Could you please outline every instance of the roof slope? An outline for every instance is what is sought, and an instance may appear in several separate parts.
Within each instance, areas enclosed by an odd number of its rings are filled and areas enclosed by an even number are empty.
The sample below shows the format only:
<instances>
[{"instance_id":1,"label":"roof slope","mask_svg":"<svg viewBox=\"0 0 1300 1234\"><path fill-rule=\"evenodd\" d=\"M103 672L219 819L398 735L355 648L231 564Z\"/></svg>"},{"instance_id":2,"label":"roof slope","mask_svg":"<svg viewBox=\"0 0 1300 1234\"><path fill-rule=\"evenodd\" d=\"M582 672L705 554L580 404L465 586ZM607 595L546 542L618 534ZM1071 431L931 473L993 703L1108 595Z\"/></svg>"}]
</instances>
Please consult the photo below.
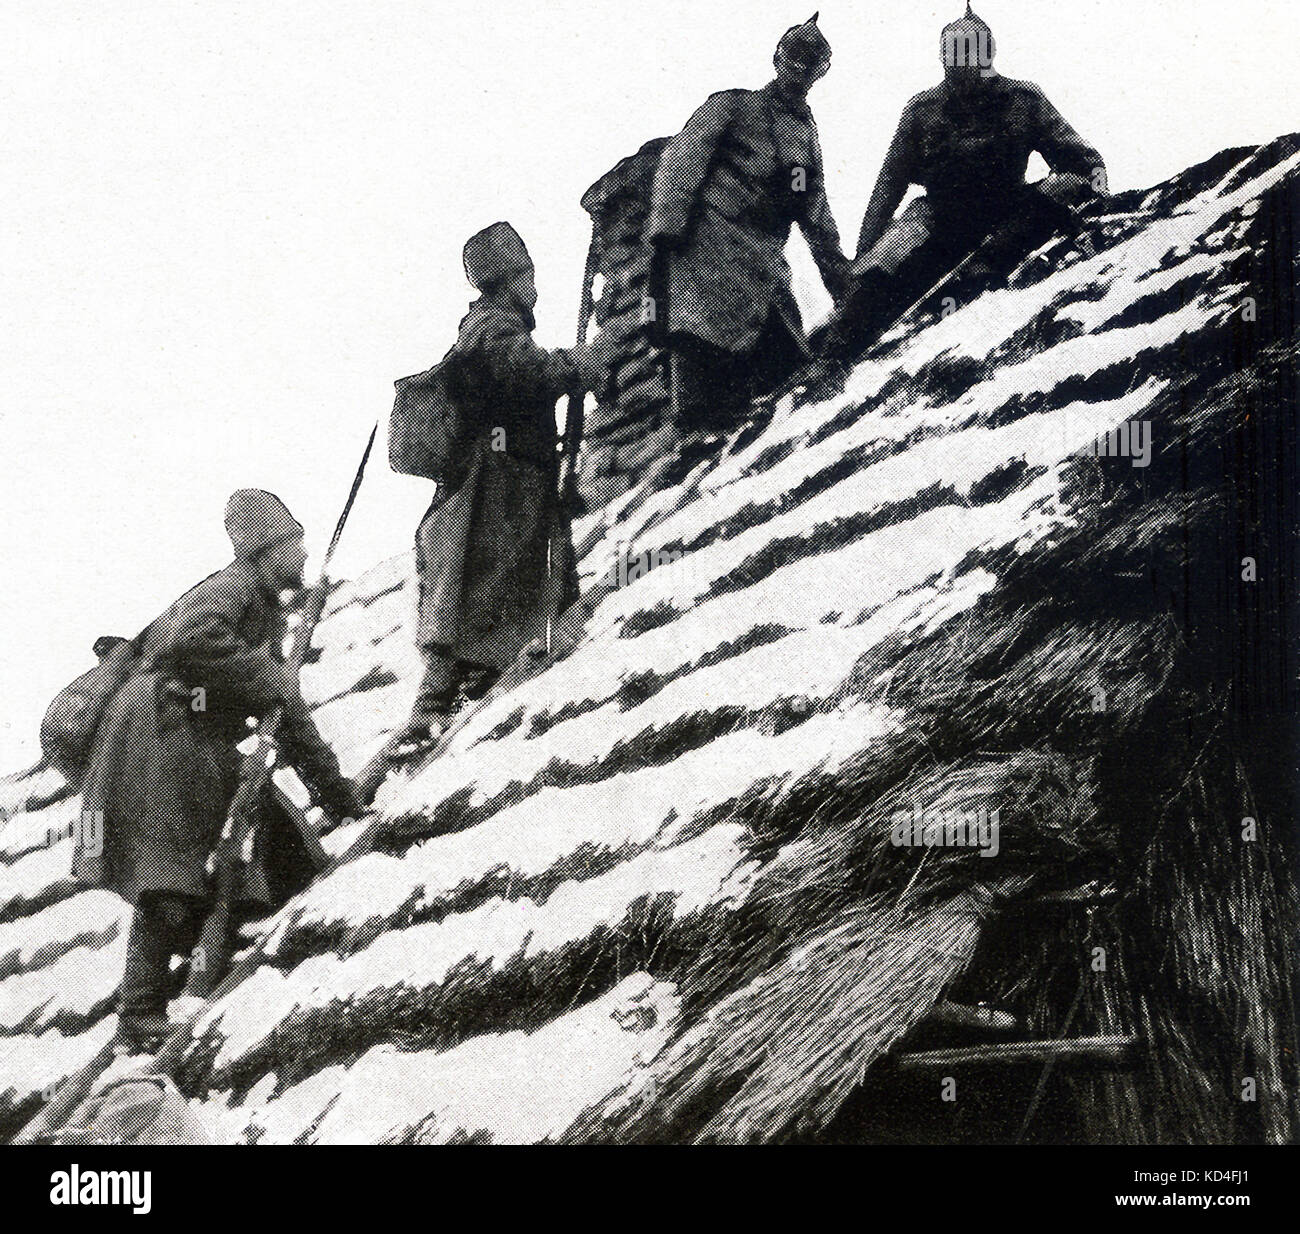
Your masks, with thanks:
<instances>
[{"instance_id":1,"label":"roof slope","mask_svg":"<svg viewBox=\"0 0 1300 1234\"><path fill-rule=\"evenodd\" d=\"M1288 603L1295 583L1295 277L1299 147L1287 138L1257 151L1230 151L1150 192L1119 199L1088 255L1058 245L960 312L896 328L838 388L799 390L686 475L658 472L581 525L586 626L572 655L482 707L434 764L384 787L382 845L305 892L273 920L273 957L210 1013L180 1078L230 1141L327 1142L584 1139L1015 1138L1170 1141L1295 1138L1294 889L1285 843L1296 660ZM128 911L69 882L66 828L78 805L45 773L0 785L0 1116L10 1129L106 1038ZM352 771L407 712L419 675L409 554L339 588L317 636L323 655L303 676L321 728ZM1064 1076L1033 1099L1038 1074L981 1088L945 1113L888 1064L898 1044L925 1040L929 1012L942 996L1008 1008L1032 1037L1132 1032L1146 1048L1131 1072ZM998 812L998 852L895 844L895 813L914 808ZM1130 422L1150 423L1151 460L1092 456L1090 443ZM1041 893L1093 881L1116 888L1098 907L1043 903ZM341 852L360 827L347 824L325 839ZM1234 1100L1244 1076L1258 1081L1257 1103ZM1258 819L1258 839L1242 841L1242 817Z\"/></svg>"}]
</instances>

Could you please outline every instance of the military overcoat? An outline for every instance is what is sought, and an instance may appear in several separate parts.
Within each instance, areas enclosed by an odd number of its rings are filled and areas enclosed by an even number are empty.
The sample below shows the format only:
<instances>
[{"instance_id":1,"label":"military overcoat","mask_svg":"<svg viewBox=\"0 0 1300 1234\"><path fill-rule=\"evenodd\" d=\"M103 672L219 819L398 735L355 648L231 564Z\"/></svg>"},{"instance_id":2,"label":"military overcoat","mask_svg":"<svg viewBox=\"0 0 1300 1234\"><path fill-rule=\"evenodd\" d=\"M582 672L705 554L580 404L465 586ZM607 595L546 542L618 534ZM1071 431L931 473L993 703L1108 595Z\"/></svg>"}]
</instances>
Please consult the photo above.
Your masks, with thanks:
<instances>
[{"instance_id":1,"label":"military overcoat","mask_svg":"<svg viewBox=\"0 0 1300 1234\"><path fill-rule=\"evenodd\" d=\"M346 794L337 760L322 738L279 656L286 625L277 598L266 594L255 567L242 560L213 575L184 595L145 632L139 665L111 701L98 728L83 789L83 809L103 814L102 846L94 826L80 828L72 872L85 883L114 890L133 903L151 891L202 897L212 891L206 865L219 837L238 783L241 758L234 745L248 734L247 717L260 716L280 702L287 708L279 739L286 756L328 805ZM245 867L238 899L254 907L272 907L305 884L312 870L292 822L267 799L251 862Z\"/></svg>"},{"instance_id":2,"label":"military overcoat","mask_svg":"<svg viewBox=\"0 0 1300 1234\"><path fill-rule=\"evenodd\" d=\"M977 89L957 94L946 81L912 98L905 107L863 219L857 255L860 260L879 242L911 183L924 188L932 227L964 233L987 233L1004 220L1022 200L1029 158L1037 151L1053 172L1077 175L1105 190L1105 165L1098 151L1066 121L1037 85L994 74Z\"/></svg>"},{"instance_id":3,"label":"military overcoat","mask_svg":"<svg viewBox=\"0 0 1300 1234\"><path fill-rule=\"evenodd\" d=\"M848 265L825 192L823 164L816 126L807 103L787 99L773 83L761 90L732 90L711 95L663 150L654 180L646 239L667 248L668 257L661 284L666 300L665 334L686 334L718 347L742 353L753 349L772 311L778 313L798 343L805 341L784 252L792 224L800 225L828 290L837 300L846 288Z\"/></svg>"},{"instance_id":4,"label":"military overcoat","mask_svg":"<svg viewBox=\"0 0 1300 1234\"><path fill-rule=\"evenodd\" d=\"M569 520L559 499L555 406L561 395L581 392L582 378L567 350L546 351L532 339L532 315L501 291L484 293L462 321L455 349L466 394L467 434L463 462L449 484L441 485L416 534L420 595L417 640L421 648L436 650L465 663L506 670L526 644L545 633L547 623L578 596Z\"/></svg>"}]
</instances>

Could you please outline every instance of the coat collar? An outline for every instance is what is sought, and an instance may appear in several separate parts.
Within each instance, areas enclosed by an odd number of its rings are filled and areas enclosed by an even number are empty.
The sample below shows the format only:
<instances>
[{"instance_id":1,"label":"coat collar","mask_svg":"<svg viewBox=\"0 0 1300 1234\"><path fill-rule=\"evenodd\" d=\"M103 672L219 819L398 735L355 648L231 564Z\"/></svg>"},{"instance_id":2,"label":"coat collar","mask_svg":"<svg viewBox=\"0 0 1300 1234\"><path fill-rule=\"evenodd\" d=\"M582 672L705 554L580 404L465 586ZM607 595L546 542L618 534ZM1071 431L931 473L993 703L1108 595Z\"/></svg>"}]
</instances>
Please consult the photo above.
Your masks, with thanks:
<instances>
[{"instance_id":1,"label":"coat collar","mask_svg":"<svg viewBox=\"0 0 1300 1234\"><path fill-rule=\"evenodd\" d=\"M811 119L812 115L811 108L806 99L802 100L792 100L780 90L775 80L764 87L760 93L764 95L769 105L773 108L786 111L795 116L805 120Z\"/></svg>"},{"instance_id":2,"label":"coat collar","mask_svg":"<svg viewBox=\"0 0 1300 1234\"><path fill-rule=\"evenodd\" d=\"M471 304L467 318L490 312L496 314L505 314L517 319L530 334L536 325L534 314L503 291L498 289L483 294Z\"/></svg>"},{"instance_id":3,"label":"coat collar","mask_svg":"<svg viewBox=\"0 0 1300 1234\"><path fill-rule=\"evenodd\" d=\"M250 592L262 600L269 608L279 608L279 594L271 592L267 587L259 571L251 562L241 559L236 559L222 572L229 577L240 579Z\"/></svg>"}]
</instances>

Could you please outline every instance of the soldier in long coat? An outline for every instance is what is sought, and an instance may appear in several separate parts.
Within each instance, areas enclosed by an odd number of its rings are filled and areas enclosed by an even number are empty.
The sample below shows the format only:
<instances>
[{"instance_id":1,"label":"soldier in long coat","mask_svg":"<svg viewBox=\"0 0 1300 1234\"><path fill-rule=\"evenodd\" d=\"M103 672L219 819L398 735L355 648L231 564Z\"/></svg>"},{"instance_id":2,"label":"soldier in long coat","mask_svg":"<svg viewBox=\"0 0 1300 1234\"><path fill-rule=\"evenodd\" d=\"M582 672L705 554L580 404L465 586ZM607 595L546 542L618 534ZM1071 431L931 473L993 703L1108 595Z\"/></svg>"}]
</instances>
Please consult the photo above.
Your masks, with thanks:
<instances>
[{"instance_id":1,"label":"soldier in long coat","mask_svg":"<svg viewBox=\"0 0 1300 1234\"><path fill-rule=\"evenodd\" d=\"M415 537L420 592L417 640L429 665L409 723L393 749L428 744L444 731L459 696L479 698L526 647L543 647L548 626L579 595L569 517L559 494L555 407L559 397L592 389L600 379L599 343L550 352L534 342L535 270L524 243L509 223L497 223L474 235L465 245L464 262L469 281L481 294L462 321L454 348L467 418L463 454L456 474L439 487ZM374 789L387 766L382 755L361 778L363 793Z\"/></svg>"},{"instance_id":2,"label":"soldier in long coat","mask_svg":"<svg viewBox=\"0 0 1300 1234\"><path fill-rule=\"evenodd\" d=\"M966 16L944 28L940 41L945 74L943 83L912 98L905 108L863 219L853 271L853 286L834 343L841 347L860 346L974 250L979 250L964 272L968 288L1003 273L1071 220L1067 209L1108 190L1106 168L1100 153L1071 127L1036 84L1004 78L992 68L995 44L991 30L968 6ZM1054 173L1040 185L1026 186L1027 161L1036 150ZM897 219L893 218L911 184L926 189Z\"/></svg>"},{"instance_id":3,"label":"soldier in long coat","mask_svg":"<svg viewBox=\"0 0 1300 1234\"><path fill-rule=\"evenodd\" d=\"M213 903L207 862L217 844L239 782L241 758L234 745L248 734L247 719L284 705L279 745L327 809L338 817L359 816L363 808L330 749L322 739L281 656L286 628L280 593L302 586L303 530L276 497L260 490L239 490L230 500L225 521L237 555L235 561L182 596L143 634L139 663L110 703L96 733L83 793L83 809L103 812L102 845L92 846L80 836L72 871L83 882L115 891L136 906L119 997L122 1039L138 1045L166 1032L171 956L188 952L204 933L204 986L214 984L229 956L231 939L212 940L201 929ZM243 868L234 917L257 917L279 904L311 878L310 862L293 823L268 800L263 807L251 860Z\"/></svg>"},{"instance_id":4,"label":"soldier in long coat","mask_svg":"<svg viewBox=\"0 0 1300 1234\"><path fill-rule=\"evenodd\" d=\"M808 356L807 342L792 289L792 277L784 252L792 224L800 225L828 291L838 303L846 288L848 265L827 200L816 123L805 99L812 84L829 70L831 51L814 18L785 33L775 54L776 79L761 90L729 90L712 95L664 149L656 172L645 236L656 249L657 322L670 354L675 419L681 432L730 426L744 413L751 399L778 384Z\"/></svg>"}]
</instances>

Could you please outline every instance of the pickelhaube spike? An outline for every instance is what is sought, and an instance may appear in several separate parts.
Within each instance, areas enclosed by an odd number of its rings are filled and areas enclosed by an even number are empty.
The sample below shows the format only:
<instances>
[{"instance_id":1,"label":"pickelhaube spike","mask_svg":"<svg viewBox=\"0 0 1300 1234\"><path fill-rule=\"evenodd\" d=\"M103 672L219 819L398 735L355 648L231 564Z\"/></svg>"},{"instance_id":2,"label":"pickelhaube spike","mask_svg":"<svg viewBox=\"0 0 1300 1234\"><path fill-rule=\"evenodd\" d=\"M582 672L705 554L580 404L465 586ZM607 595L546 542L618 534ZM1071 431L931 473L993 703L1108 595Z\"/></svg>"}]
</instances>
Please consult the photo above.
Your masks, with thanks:
<instances>
[{"instance_id":1,"label":"pickelhaube spike","mask_svg":"<svg viewBox=\"0 0 1300 1234\"><path fill-rule=\"evenodd\" d=\"M831 47L817 24L819 16L819 10L802 25L791 27L782 37L778 46L778 54L784 54L805 63L826 64L830 61Z\"/></svg>"},{"instance_id":2,"label":"pickelhaube spike","mask_svg":"<svg viewBox=\"0 0 1300 1234\"><path fill-rule=\"evenodd\" d=\"M987 53L990 60L996 47L991 29L986 21L973 11L972 0L967 0L965 14L949 23L944 29L941 35L942 44L947 56L954 38L964 40L972 38L984 39Z\"/></svg>"}]
</instances>

